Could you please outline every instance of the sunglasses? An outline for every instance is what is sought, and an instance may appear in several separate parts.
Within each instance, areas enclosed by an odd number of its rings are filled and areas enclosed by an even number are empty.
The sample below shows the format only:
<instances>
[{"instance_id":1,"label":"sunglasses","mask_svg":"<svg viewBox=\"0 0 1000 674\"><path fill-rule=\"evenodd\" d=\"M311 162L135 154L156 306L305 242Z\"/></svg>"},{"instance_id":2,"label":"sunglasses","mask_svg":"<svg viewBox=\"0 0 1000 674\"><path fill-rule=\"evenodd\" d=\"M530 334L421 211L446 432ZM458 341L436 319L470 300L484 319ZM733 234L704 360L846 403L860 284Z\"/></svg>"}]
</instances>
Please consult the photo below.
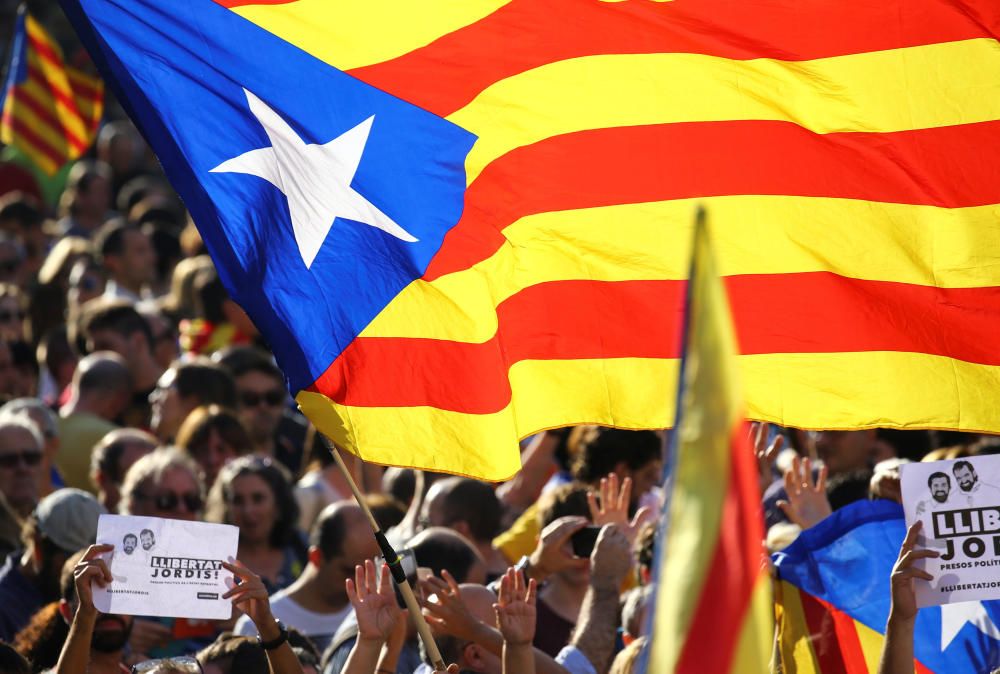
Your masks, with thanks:
<instances>
[{"instance_id":1,"label":"sunglasses","mask_svg":"<svg viewBox=\"0 0 1000 674\"><path fill-rule=\"evenodd\" d=\"M0 468L4 468L9 469L17 467L20 463L30 467L38 466L41 462L42 458L42 453L37 451L29 450L24 450L19 452L8 453L0 455Z\"/></svg>"},{"instance_id":2,"label":"sunglasses","mask_svg":"<svg viewBox=\"0 0 1000 674\"><path fill-rule=\"evenodd\" d=\"M257 407L263 402L270 407L276 407L284 404L286 397L285 391L280 390L274 390L261 394L254 392L243 392L240 397L242 406L247 407Z\"/></svg>"},{"instance_id":3,"label":"sunglasses","mask_svg":"<svg viewBox=\"0 0 1000 674\"><path fill-rule=\"evenodd\" d=\"M194 492L187 492L180 495L169 491L154 495L137 493L135 496L141 500L151 501L157 510L166 511L177 511L179 506L182 502L187 511L192 513L200 511L203 505L200 495Z\"/></svg>"},{"instance_id":4,"label":"sunglasses","mask_svg":"<svg viewBox=\"0 0 1000 674\"><path fill-rule=\"evenodd\" d=\"M162 668L167 671L173 671L182 672L186 674L202 674L203 670L199 662L194 658L187 656L180 657L149 660L133 665L130 670L132 674L143 674L147 672L152 672Z\"/></svg>"},{"instance_id":5,"label":"sunglasses","mask_svg":"<svg viewBox=\"0 0 1000 674\"><path fill-rule=\"evenodd\" d=\"M24 320L25 316L24 312L18 311L10 312L12 311L0 311L0 323L4 323L12 321L19 321Z\"/></svg>"}]
</instances>

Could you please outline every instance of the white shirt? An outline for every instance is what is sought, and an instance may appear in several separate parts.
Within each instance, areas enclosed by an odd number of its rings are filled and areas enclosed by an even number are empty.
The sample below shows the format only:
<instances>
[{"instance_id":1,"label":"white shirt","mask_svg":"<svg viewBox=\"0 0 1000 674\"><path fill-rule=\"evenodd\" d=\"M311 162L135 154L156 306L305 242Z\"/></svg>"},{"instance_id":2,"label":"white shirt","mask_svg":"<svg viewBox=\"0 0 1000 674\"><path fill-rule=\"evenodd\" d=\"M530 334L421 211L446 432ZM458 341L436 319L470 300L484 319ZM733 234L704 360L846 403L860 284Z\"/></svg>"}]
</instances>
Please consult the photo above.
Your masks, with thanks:
<instances>
[{"instance_id":1,"label":"white shirt","mask_svg":"<svg viewBox=\"0 0 1000 674\"><path fill-rule=\"evenodd\" d=\"M342 610L332 613L319 613L303 608L282 590L270 597L271 613L287 627L294 628L314 641L320 651L324 651L337 629L353 608L349 603ZM234 628L236 634L246 636L257 636L257 629L248 616L244 615L239 618Z\"/></svg>"}]
</instances>

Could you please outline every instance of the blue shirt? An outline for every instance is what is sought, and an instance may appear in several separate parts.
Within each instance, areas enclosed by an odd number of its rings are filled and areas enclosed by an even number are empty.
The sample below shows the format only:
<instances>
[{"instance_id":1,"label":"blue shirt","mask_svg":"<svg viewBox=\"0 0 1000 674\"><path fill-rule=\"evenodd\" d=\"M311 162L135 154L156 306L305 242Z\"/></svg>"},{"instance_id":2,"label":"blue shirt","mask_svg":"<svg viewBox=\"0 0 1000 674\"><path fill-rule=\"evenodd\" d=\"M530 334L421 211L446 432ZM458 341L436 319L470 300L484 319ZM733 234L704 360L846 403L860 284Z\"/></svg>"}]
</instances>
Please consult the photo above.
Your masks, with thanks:
<instances>
[{"instance_id":1,"label":"blue shirt","mask_svg":"<svg viewBox=\"0 0 1000 674\"><path fill-rule=\"evenodd\" d=\"M31 618L43 605L44 598L36 585L21 573L19 561L24 551L19 549L9 555L0 569L0 640L13 643L15 635L29 623Z\"/></svg>"}]
</instances>

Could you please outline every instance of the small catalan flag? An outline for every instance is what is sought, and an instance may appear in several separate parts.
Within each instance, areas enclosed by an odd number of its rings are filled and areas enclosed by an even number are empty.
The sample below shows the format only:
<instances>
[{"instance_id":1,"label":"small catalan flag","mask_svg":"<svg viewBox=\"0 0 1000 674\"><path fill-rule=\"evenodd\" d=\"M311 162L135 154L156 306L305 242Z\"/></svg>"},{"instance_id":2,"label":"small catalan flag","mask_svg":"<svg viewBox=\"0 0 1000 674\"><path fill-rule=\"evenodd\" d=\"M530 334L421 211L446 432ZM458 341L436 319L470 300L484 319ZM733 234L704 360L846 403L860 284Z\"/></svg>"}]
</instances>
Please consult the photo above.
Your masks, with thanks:
<instances>
[{"instance_id":1,"label":"small catalan flag","mask_svg":"<svg viewBox=\"0 0 1000 674\"><path fill-rule=\"evenodd\" d=\"M34 18L22 7L17 19L10 60L0 97L0 142L20 148L46 174L53 175L66 163L81 156L90 146L95 136L103 111L103 81L67 65L58 45Z\"/></svg>"}]
</instances>

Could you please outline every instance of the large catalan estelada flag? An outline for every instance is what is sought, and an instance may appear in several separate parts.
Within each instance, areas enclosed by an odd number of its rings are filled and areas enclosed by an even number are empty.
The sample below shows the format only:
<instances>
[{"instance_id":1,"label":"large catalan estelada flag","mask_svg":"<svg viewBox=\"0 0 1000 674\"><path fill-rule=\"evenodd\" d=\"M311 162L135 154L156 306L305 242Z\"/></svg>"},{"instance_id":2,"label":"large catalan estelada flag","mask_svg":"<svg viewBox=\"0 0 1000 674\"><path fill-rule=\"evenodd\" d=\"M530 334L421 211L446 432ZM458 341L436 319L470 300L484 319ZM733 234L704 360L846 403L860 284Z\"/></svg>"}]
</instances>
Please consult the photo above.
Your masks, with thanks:
<instances>
[{"instance_id":1,"label":"large catalan estelada flag","mask_svg":"<svg viewBox=\"0 0 1000 674\"><path fill-rule=\"evenodd\" d=\"M702 210L695 233L687 298L679 385L677 421L672 443L669 494L657 542L656 591L647 671L651 674L762 674L769 672L774 632L771 583L763 551L763 517L755 461L749 439L736 355L736 341L725 289L717 271Z\"/></svg>"},{"instance_id":2,"label":"large catalan estelada flag","mask_svg":"<svg viewBox=\"0 0 1000 674\"><path fill-rule=\"evenodd\" d=\"M86 152L93 141L103 114L103 81L66 64L59 46L36 20L22 7L18 14L5 78L0 96L0 142L17 147L44 173L51 176L68 162L78 158Z\"/></svg>"},{"instance_id":3,"label":"large catalan estelada flag","mask_svg":"<svg viewBox=\"0 0 1000 674\"><path fill-rule=\"evenodd\" d=\"M788 674L877 674L890 605L890 575L906 532L902 509L897 503L882 500L854 502L801 534L792 545L774 557L778 578L776 590L779 651L782 671ZM915 674L988 674L1000 665L1000 601L956 603L919 610L914 629Z\"/></svg>"},{"instance_id":4,"label":"large catalan estelada flag","mask_svg":"<svg viewBox=\"0 0 1000 674\"><path fill-rule=\"evenodd\" d=\"M228 288L266 335L300 405L323 432L372 461L433 468L493 479L506 478L519 469L517 439L544 428L587 422L632 429L671 426L693 207L703 201L714 216L719 263L731 297L750 417L807 428L930 427L1000 431L993 391L1000 390L1000 46L1000 5L994 0L849 0L804 3L798 0L677 0L673 2L577 0L365 0L61 0L62 5L189 207Z\"/></svg>"}]
</instances>

